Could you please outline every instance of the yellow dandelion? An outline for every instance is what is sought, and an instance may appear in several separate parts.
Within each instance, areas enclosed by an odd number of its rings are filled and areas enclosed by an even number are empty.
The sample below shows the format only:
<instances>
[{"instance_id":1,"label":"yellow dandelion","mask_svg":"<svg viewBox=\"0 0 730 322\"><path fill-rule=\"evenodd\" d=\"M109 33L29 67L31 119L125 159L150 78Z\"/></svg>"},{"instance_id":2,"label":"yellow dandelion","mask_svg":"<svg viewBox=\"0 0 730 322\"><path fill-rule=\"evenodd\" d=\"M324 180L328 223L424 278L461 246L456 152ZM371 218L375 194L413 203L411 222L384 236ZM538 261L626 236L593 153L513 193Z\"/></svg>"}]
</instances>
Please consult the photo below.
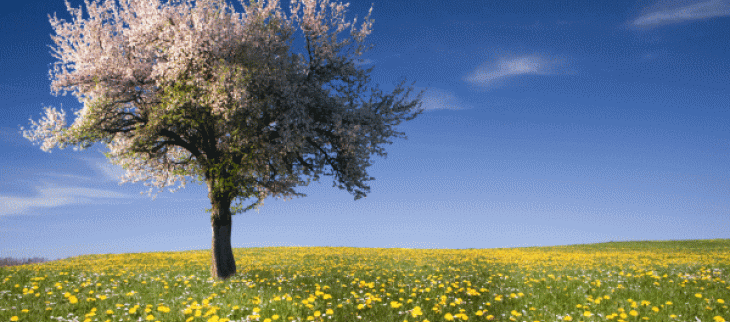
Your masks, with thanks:
<instances>
[{"instance_id":1,"label":"yellow dandelion","mask_svg":"<svg viewBox=\"0 0 730 322\"><path fill-rule=\"evenodd\" d=\"M423 312L422 312L420 307L418 306L415 306L411 312L411 316L415 318L418 316L423 315Z\"/></svg>"},{"instance_id":2,"label":"yellow dandelion","mask_svg":"<svg viewBox=\"0 0 730 322\"><path fill-rule=\"evenodd\" d=\"M448 313L444 316L444 320L445 319L448 321L452 321L454 320L454 316L453 318L452 314Z\"/></svg>"}]
</instances>

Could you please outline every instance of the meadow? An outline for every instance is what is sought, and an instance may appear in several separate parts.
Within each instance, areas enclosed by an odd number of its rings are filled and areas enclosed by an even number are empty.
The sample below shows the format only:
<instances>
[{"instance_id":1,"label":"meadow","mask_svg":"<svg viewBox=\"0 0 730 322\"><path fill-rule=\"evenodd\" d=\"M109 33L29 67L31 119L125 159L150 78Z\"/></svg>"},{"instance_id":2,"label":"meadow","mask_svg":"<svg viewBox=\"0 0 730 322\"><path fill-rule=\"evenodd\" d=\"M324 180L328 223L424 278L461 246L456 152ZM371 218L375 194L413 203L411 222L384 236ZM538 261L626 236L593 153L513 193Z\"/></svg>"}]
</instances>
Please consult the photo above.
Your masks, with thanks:
<instances>
[{"instance_id":1,"label":"meadow","mask_svg":"<svg viewBox=\"0 0 730 322\"><path fill-rule=\"evenodd\" d=\"M491 249L421 249L322 247L275 247L234 249L238 273L227 281L214 281L210 274L210 250L78 256L56 261L0 268L0 321L205 321L209 322L240 321L278 322L283 321L630 321L659 321L722 322L730 319L730 239L711 240L619 242L568 246Z\"/></svg>"}]
</instances>

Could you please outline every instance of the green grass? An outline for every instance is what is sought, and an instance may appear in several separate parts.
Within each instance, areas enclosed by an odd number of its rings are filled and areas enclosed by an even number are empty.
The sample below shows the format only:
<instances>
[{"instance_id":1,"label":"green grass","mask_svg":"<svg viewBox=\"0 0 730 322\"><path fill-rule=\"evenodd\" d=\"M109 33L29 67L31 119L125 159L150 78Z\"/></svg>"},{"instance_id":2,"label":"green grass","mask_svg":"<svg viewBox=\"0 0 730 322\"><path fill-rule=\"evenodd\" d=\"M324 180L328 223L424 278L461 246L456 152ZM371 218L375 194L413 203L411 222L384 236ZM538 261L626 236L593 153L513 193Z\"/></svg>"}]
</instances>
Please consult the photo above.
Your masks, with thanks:
<instances>
[{"instance_id":1,"label":"green grass","mask_svg":"<svg viewBox=\"0 0 730 322\"><path fill-rule=\"evenodd\" d=\"M221 283L210 278L210 250L176 252L81 256L45 263L0 267L0 321L293 321L635 321L730 321L730 239L713 240L616 242L581 245L495 249L436 250L327 247L278 247L233 249L239 272L232 278Z\"/></svg>"}]
</instances>

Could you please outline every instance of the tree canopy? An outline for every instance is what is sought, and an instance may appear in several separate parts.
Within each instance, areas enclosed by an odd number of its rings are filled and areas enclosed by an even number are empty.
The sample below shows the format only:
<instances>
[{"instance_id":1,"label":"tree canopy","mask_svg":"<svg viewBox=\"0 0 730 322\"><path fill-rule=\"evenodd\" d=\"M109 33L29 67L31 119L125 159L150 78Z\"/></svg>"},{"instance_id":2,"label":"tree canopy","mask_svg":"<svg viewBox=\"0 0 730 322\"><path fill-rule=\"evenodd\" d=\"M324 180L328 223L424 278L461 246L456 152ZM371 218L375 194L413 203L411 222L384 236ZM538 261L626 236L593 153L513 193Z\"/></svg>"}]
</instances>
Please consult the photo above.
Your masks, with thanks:
<instances>
[{"instance_id":1,"label":"tree canopy","mask_svg":"<svg viewBox=\"0 0 730 322\"><path fill-rule=\"evenodd\" d=\"M422 110L406 116L419 104L418 99L408 102L396 97L404 91L400 83L390 96L371 88L371 97L366 101L359 95L367 91L371 69L360 70L353 59L364 52L363 40L371 31L370 12L358 31L354 28L357 18L351 23L344 23L344 10L349 4L330 4L328 0L295 0L291 6L292 20L285 19L277 1L242 3L246 13L238 13L225 0L170 1L146 0L86 1L88 18L83 18L81 8L67 7L73 18L71 22L48 16L55 31L53 56L58 59L50 73L53 94L71 92L84 104L70 128L65 128L65 112L46 107L46 117L33 125L33 131L23 133L27 139L43 142L43 151L72 144L84 150L94 142L105 142L110 150L106 157L128 170L121 183L147 181L160 189L181 182L176 190L185 186L185 176L207 181L211 192L233 198L256 197L257 201L246 208L236 207L234 213L258 207L266 196L306 196L293 190L295 186L309 184L300 180L302 174L318 179L328 164L338 187L354 194L357 200L369 192L367 169L370 154L387 155L379 145L404 133L394 131L393 126L417 116ZM306 41L306 55L290 53L296 23L301 30ZM350 33L357 46L348 39L337 42L337 34L351 26Z\"/></svg>"}]
</instances>

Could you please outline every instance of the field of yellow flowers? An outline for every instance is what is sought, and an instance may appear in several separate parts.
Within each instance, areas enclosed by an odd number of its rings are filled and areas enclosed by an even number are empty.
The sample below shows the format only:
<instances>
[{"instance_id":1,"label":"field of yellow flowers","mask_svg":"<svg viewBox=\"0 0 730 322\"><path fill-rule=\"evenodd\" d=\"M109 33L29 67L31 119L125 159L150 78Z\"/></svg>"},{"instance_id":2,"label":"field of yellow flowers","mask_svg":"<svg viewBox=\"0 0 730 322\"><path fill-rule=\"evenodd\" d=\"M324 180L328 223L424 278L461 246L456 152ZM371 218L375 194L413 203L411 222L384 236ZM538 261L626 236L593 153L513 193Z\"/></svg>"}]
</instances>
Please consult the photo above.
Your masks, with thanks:
<instances>
[{"instance_id":1,"label":"field of yellow flowers","mask_svg":"<svg viewBox=\"0 0 730 322\"><path fill-rule=\"evenodd\" d=\"M618 242L572 246L466 250L322 247L282 247L233 249L239 273L223 283L210 278L210 250L109 255L88 255L44 263L0 268L0 321L203 321L212 322L235 321L364 321L653 321L723 322L730 319L730 239L647 242Z\"/></svg>"}]
</instances>

